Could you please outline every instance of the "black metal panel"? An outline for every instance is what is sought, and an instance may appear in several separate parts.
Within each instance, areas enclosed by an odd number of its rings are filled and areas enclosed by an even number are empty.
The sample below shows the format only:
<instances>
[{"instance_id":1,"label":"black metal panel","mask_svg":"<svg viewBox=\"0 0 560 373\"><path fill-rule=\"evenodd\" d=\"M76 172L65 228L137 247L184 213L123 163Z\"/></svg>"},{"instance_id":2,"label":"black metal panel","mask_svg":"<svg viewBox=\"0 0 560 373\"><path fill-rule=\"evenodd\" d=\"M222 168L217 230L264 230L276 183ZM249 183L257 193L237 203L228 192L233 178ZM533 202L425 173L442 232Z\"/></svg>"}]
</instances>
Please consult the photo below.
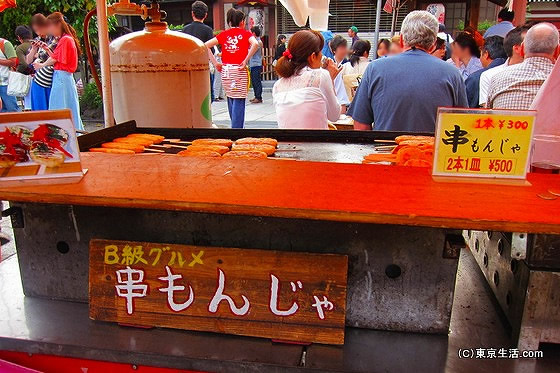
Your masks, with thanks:
<instances>
[{"instance_id":1,"label":"black metal panel","mask_svg":"<svg viewBox=\"0 0 560 373\"><path fill-rule=\"evenodd\" d=\"M529 235L529 240L528 245L526 262L531 269L541 268L543 269L560 271L560 236L556 235L542 235Z\"/></svg>"}]
</instances>

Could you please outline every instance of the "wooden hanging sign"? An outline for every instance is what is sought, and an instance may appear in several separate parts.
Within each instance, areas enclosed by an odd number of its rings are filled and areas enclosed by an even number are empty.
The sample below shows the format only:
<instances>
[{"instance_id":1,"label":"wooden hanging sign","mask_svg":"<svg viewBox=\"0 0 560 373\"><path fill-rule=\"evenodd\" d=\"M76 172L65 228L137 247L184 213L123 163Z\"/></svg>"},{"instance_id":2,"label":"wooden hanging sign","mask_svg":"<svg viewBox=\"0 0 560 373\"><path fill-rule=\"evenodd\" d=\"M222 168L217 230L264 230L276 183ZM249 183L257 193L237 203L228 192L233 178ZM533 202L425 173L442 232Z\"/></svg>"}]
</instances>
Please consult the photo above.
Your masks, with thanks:
<instances>
[{"instance_id":1,"label":"wooden hanging sign","mask_svg":"<svg viewBox=\"0 0 560 373\"><path fill-rule=\"evenodd\" d=\"M340 255L178 245L106 240L91 240L90 248L89 290L90 319L136 325L163 327L261 337L298 342L312 342L328 344L344 344L344 338L347 276L347 257Z\"/></svg>"}]
</instances>

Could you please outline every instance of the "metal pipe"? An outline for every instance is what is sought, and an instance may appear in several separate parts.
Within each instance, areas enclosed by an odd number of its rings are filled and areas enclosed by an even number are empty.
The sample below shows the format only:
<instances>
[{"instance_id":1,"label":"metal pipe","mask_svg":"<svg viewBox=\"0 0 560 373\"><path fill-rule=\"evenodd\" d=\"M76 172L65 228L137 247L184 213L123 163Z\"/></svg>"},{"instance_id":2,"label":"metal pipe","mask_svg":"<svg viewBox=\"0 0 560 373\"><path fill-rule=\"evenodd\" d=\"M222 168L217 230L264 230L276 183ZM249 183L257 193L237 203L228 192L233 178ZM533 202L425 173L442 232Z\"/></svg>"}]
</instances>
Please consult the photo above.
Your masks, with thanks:
<instances>
[{"instance_id":1,"label":"metal pipe","mask_svg":"<svg viewBox=\"0 0 560 373\"><path fill-rule=\"evenodd\" d=\"M377 55L378 44L379 40L380 26L380 21L382 5L382 0L377 0L376 11L376 21L375 26L374 41L374 45L373 49Z\"/></svg>"},{"instance_id":2,"label":"metal pipe","mask_svg":"<svg viewBox=\"0 0 560 373\"><path fill-rule=\"evenodd\" d=\"M99 44L99 53L101 73L101 79L103 95L103 99L104 119L105 127L109 127L114 125L112 90L110 70L109 47L108 25L107 14L107 7L106 0L96 0L97 8L97 20Z\"/></svg>"}]
</instances>

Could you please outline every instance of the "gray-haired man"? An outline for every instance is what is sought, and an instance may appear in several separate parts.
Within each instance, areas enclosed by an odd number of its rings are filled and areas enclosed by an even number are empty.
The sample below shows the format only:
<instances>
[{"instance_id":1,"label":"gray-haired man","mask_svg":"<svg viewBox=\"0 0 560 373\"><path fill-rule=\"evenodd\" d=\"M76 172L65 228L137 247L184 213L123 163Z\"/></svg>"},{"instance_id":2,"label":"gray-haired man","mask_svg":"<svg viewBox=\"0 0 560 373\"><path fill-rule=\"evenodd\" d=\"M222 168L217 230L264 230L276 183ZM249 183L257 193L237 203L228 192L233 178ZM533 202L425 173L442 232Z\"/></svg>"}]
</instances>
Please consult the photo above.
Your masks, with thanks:
<instances>
[{"instance_id":1,"label":"gray-haired man","mask_svg":"<svg viewBox=\"0 0 560 373\"><path fill-rule=\"evenodd\" d=\"M539 23L528 30L522 45L522 54L525 58L522 63L506 67L499 73L492 78L489 89L487 106L490 108L528 110L541 86L551 73L555 62L560 54L559 33L555 26L549 23Z\"/></svg>"},{"instance_id":2,"label":"gray-haired man","mask_svg":"<svg viewBox=\"0 0 560 373\"><path fill-rule=\"evenodd\" d=\"M437 19L427 11L412 11L403 21L401 31L401 42L404 52L395 56L376 60L367 67L356 95L348 113L354 120L354 128L360 130L374 130L416 132L434 132L438 107L467 107L467 102L465 86L459 71L451 65L431 55L434 49L439 26Z\"/></svg>"}]
</instances>

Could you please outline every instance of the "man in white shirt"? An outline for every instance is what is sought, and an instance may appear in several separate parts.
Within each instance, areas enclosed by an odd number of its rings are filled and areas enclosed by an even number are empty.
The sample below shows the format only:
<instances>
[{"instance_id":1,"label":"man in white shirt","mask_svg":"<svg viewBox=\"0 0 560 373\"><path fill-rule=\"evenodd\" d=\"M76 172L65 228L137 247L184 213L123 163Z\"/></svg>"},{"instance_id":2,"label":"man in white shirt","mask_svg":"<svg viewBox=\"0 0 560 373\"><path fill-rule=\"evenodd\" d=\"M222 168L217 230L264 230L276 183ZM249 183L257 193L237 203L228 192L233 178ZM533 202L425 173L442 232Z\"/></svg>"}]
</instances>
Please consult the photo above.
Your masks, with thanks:
<instances>
[{"instance_id":1,"label":"man in white shirt","mask_svg":"<svg viewBox=\"0 0 560 373\"><path fill-rule=\"evenodd\" d=\"M506 68L492 78L488 94L487 105L490 108L517 110L528 110L542 85L548 78L560 53L560 34L556 26L550 23L543 22L535 25L528 30L522 45L523 62Z\"/></svg>"},{"instance_id":2,"label":"man in white shirt","mask_svg":"<svg viewBox=\"0 0 560 373\"><path fill-rule=\"evenodd\" d=\"M329 45L333 54L334 58L333 59L337 67L341 68L343 64L347 62L348 48L346 39L340 35L336 35L330 42ZM344 106L342 110L344 114L347 107L350 103L344 84L342 74L339 73L334 81L334 86L336 95L340 105Z\"/></svg>"},{"instance_id":3,"label":"man in white shirt","mask_svg":"<svg viewBox=\"0 0 560 373\"><path fill-rule=\"evenodd\" d=\"M508 66L514 65L523 62L523 57L521 54L521 45L527 32L530 27L524 26L518 26L507 34L504 40L504 48L508 57L507 61L503 64L488 70L482 73L480 79L479 104L481 107L485 107L488 99L488 92L492 78Z\"/></svg>"}]
</instances>

